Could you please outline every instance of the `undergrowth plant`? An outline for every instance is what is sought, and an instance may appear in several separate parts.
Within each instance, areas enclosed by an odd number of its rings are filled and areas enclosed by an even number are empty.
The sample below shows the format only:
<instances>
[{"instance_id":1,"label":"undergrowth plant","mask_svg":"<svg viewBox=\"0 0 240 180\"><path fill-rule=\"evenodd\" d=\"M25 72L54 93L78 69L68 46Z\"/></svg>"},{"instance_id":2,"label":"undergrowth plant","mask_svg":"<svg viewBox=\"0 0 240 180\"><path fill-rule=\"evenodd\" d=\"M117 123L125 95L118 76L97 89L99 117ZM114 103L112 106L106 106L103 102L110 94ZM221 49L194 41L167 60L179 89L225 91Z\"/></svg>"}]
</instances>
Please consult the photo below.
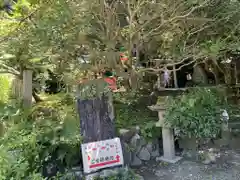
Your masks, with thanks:
<instances>
[{"instance_id":1,"label":"undergrowth plant","mask_svg":"<svg viewBox=\"0 0 240 180\"><path fill-rule=\"evenodd\" d=\"M79 131L79 120L76 115L74 106L65 105L61 99L52 102L47 101L34 106L32 110L28 112L16 108L14 112L14 108L6 114L0 114L2 121L7 124L7 129L0 141L2 147L0 151L0 169L1 179L5 180L16 179L30 179L28 180L36 179L41 176L38 180L43 179L42 175L54 177L56 173L80 163L81 161L80 149L81 139ZM51 173L46 171L50 169ZM49 168L53 165L53 169Z\"/></svg>"},{"instance_id":2,"label":"undergrowth plant","mask_svg":"<svg viewBox=\"0 0 240 180\"><path fill-rule=\"evenodd\" d=\"M147 106L146 101L145 102L146 97L144 97L138 92L130 92L132 93L128 93L118 94L119 93L114 94L114 105L116 121L116 125L118 129L124 128L125 129L131 128L135 126L139 126L141 130L141 135L148 140L154 139L159 137L161 133L159 127L158 129L155 125L158 119L157 113L152 112Z\"/></svg>"},{"instance_id":3,"label":"undergrowth plant","mask_svg":"<svg viewBox=\"0 0 240 180\"><path fill-rule=\"evenodd\" d=\"M11 83L8 76L6 75L0 75L0 89L1 87L0 94L0 104L2 103L6 103L8 100L10 92L11 84Z\"/></svg>"},{"instance_id":4,"label":"undergrowth plant","mask_svg":"<svg viewBox=\"0 0 240 180\"><path fill-rule=\"evenodd\" d=\"M214 138L220 133L221 120L220 118L221 108L225 108L226 103L224 93L216 89L200 88L195 88L180 96L173 98L168 99L167 109L165 115L166 123L170 124L172 128L173 127L178 130L180 137L186 137L191 138L193 137L198 139L203 138Z\"/></svg>"}]
</instances>

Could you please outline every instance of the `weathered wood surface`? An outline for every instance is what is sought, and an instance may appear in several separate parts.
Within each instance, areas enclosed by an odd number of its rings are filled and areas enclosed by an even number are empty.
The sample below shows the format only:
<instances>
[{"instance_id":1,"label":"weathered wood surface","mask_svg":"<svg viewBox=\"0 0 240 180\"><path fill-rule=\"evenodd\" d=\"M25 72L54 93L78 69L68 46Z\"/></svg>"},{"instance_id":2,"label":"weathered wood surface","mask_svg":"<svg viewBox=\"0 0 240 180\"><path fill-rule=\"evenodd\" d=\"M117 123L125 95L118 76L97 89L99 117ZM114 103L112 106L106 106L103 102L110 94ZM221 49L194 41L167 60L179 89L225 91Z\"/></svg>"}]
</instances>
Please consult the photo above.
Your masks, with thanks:
<instances>
[{"instance_id":1,"label":"weathered wood surface","mask_svg":"<svg viewBox=\"0 0 240 180\"><path fill-rule=\"evenodd\" d=\"M23 81L19 79L16 78L12 80L12 84L11 87L12 85L11 90L12 88L11 92L11 95L15 98L20 98L22 97L23 87Z\"/></svg>"},{"instance_id":2,"label":"weathered wood surface","mask_svg":"<svg viewBox=\"0 0 240 180\"><path fill-rule=\"evenodd\" d=\"M32 71L30 70L24 70L23 73L23 93L22 91L23 95L23 106L26 108L30 108L32 103L32 86L33 88L32 81Z\"/></svg>"},{"instance_id":3,"label":"weathered wood surface","mask_svg":"<svg viewBox=\"0 0 240 180\"><path fill-rule=\"evenodd\" d=\"M83 137L83 142L86 143L96 141L104 140L114 138L115 136L114 118L113 109L112 99L111 96L105 95L101 97L89 100L83 100L79 99L77 100L79 117L80 117L80 128L81 134Z\"/></svg>"}]
</instances>

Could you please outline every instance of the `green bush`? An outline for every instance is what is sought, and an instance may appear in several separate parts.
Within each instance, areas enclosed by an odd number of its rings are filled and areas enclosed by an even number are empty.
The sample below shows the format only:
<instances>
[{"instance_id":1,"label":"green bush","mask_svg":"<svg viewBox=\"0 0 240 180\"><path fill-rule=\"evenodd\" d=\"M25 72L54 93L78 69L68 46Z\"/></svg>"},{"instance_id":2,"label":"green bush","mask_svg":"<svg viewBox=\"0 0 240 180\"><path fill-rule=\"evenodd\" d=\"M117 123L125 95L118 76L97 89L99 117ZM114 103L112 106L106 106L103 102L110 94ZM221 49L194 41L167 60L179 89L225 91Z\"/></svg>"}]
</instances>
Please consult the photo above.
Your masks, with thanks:
<instances>
[{"instance_id":1,"label":"green bush","mask_svg":"<svg viewBox=\"0 0 240 180\"><path fill-rule=\"evenodd\" d=\"M219 135L221 122L220 117L220 109L224 107L225 103L224 94L216 89L196 88L186 93L181 96L174 99L170 98L168 102L165 118L167 123L179 130L179 135L183 137L187 137L192 138L190 137L201 138L213 138Z\"/></svg>"},{"instance_id":2,"label":"green bush","mask_svg":"<svg viewBox=\"0 0 240 180\"><path fill-rule=\"evenodd\" d=\"M156 112L152 112L147 106L146 101L145 102L146 97L143 97L140 93L136 92L131 92L133 93L114 94L114 104L116 121L116 125L117 129L124 128L130 128L134 126L139 126L141 130L141 135L145 137L146 139L150 140L155 138L156 137L160 137L161 132L160 129L155 126L156 121L157 123L158 117Z\"/></svg>"},{"instance_id":3,"label":"green bush","mask_svg":"<svg viewBox=\"0 0 240 180\"><path fill-rule=\"evenodd\" d=\"M80 149L81 139L79 131L79 120L76 115L74 107L63 104L61 100L57 100L54 102L47 102L41 103L34 107L31 112L24 112L20 109L15 109L12 107L8 112L8 114L1 114L2 115L1 119L7 124L7 129L4 135L0 140L2 147L0 151L0 169L1 179L25 179L44 179L39 175L44 172L48 163L53 163L58 166L58 170L62 168L67 168L77 164L77 163L81 162Z\"/></svg>"},{"instance_id":4,"label":"green bush","mask_svg":"<svg viewBox=\"0 0 240 180\"><path fill-rule=\"evenodd\" d=\"M93 180L139 180L139 179L135 174L133 171L125 169L121 169L121 171L116 175L115 175L108 177L103 178L99 177L100 178L96 178Z\"/></svg>"},{"instance_id":5,"label":"green bush","mask_svg":"<svg viewBox=\"0 0 240 180\"><path fill-rule=\"evenodd\" d=\"M66 179L70 180L71 178L61 175L62 170L80 164L82 160L80 152L81 137L80 136L80 122L75 108L75 104L70 102L74 102L74 99L68 95L59 94L57 95L50 96L36 105L28 112L21 110L16 102L13 102L14 104L5 105L2 109L0 107L0 121L6 124L6 130L3 137L0 140L0 179L3 180L19 179L28 180L40 180L44 179L42 175L48 163L57 163L59 175L51 179ZM136 111L122 114L120 121L121 128L125 121L125 125L129 125L127 121L131 119L131 124L138 123L143 120L147 123L149 120L147 115L141 119L137 119L142 112L136 108ZM151 136L151 132L152 126L148 125L146 128L147 136ZM124 104L124 108L127 108L129 104ZM124 109L116 109L123 113ZM130 106L134 109L135 103ZM112 179L119 179L116 177L112 177ZM129 179L134 179L129 176ZM145 124L141 122L142 125Z\"/></svg>"},{"instance_id":6,"label":"green bush","mask_svg":"<svg viewBox=\"0 0 240 180\"><path fill-rule=\"evenodd\" d=\"M0 89L1 87L0 94L0 103L6 103L8 100L10 91L11 85L9 78L7 75L0 75Z\"/></svg>"}]
</instances>

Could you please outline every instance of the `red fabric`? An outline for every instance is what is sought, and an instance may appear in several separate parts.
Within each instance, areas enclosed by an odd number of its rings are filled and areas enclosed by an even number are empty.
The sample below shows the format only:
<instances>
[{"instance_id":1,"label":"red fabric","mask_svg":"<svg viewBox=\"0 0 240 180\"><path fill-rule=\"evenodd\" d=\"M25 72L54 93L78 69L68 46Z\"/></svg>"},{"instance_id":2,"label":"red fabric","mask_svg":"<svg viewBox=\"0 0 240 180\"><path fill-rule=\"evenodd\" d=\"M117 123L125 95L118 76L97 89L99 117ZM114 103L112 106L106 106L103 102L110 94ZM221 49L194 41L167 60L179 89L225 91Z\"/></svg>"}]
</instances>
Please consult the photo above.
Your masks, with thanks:
<instances>
[{"instance_id":1,"label":"red fabric","mask_svg":"<svg viewBox=\"0 0 240 180\"><path fill-rule=\"evenodd\" d=\"M127 61L128 59L128 58L124 53L120 53L120 60L123 61Z\"/></svg>"},{"instance_id":2,"label":"red fabric","mask_svg":"<svg viewBox=\"0 0 240 180\"><path fill-rule=\"evenodd\" d=\"M107 82L109 84L109 88L113 90L116 90L117 88L117 81L115 77L106 77L108 78L104 78L105 82Z\"/></svg>"},{"instance_id":3,"label":"red fabric","mask_svg":"<svg viewBox=\"0 0 240 180\"><path fill-rule=\"evenodd\" d=\"M122 61L127 61L129 59L127 57L123 57L119 59Z\"/></svg>"}]
</instances>

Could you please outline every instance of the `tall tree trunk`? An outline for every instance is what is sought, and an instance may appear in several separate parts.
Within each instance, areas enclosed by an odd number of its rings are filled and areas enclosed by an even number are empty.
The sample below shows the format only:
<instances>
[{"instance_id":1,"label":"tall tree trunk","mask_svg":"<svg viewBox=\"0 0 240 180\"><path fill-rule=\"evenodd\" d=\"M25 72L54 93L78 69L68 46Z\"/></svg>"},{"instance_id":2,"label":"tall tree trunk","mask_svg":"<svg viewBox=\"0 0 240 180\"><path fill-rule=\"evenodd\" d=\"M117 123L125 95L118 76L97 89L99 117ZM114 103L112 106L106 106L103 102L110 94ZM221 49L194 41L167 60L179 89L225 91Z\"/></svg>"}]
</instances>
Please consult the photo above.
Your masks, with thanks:
<instances>
[{"instance_id":1,"label":"tall tree trunk","mask_svg":"<svg viewBox=\"0 0 240 180\"><path fill-rule=\"evenodd\" d=\"M83 137L83 142L86 143L90 142L103 140L110 139L115 137L114 116L113 111L113 107L111 95L102 95L104 96L93 99L89 99L85 100L78 99L77 103L78 105L78 111L80 119L81 129L81 133Z\"/></svg>"}]
</instances>

